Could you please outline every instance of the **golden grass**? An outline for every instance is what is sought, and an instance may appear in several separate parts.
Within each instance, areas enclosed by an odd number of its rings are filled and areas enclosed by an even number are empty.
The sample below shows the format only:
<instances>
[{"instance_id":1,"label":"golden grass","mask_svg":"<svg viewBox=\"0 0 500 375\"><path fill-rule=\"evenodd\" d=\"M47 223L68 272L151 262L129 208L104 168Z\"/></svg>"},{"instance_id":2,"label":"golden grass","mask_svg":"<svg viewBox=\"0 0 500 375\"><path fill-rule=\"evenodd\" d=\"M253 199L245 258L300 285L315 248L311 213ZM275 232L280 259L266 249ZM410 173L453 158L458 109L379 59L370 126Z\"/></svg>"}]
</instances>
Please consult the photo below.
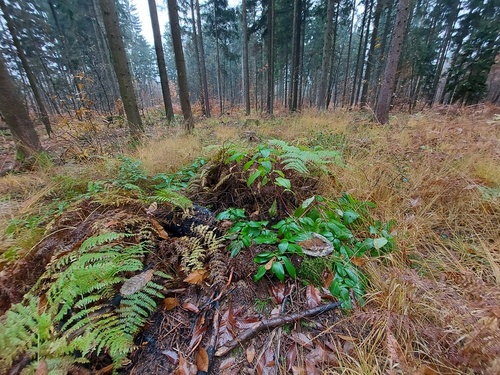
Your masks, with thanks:
<instances>
[{"instance_id":1,"label":"golden grass","mask_svg":"<svg viewBox=\"0 0 500 375\"><path fill-rule=\"evenodd\" d=\"M500 205L498 197L484 195L482 188L500 189L500 128L489 123L496 108L484 112L450 111L394 115L389 126L374 125L367 114L341 111L319 114L313 111L274 119L250 117L259 121L246 121L242 118L209 119L197 125L194 135L172 134L165 138L161 131L133 154L150 174L173 171L189 163L204 152L204 146L244 142L245 132L252 131L262 139L281 138L292 144L329 147L343 151L345 167L331 166L336 184L322 186L324 195L335 196L346 190L359 199L372 200L378 205L373 215L382 220L396 219L397 250L382 259L365 263L364 270L370 280L366 305L325 330L331 342L339 346L337 369L325 366L324 373L366 374L500 374L500 332L498 321L500 314ZM0 192L3 196L27 199L48 183L46 173L2 177L0 181ZM116 169L105 167L105 164L90 166L88 172L81 172L88 178L100 178ZM334 333L339 326L356 340L349 346ZM0 221L0 230L6 225Z\"/></svg>"}]
</instances>

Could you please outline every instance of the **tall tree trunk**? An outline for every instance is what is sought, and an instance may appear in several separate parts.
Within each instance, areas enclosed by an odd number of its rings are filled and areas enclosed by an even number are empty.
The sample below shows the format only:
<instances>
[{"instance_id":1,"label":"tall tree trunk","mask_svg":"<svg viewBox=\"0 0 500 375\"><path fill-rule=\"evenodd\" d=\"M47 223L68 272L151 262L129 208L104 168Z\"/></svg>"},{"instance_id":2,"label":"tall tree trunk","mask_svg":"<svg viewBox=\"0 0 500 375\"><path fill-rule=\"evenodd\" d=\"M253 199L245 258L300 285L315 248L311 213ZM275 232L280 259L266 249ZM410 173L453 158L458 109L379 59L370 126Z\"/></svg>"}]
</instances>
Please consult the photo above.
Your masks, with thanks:
<instances>
[{"instance_id":1,"label":"tall tree trunk","mask_svg":"<svg viewBox=\"0 0 500 375\"><path fill-rule=\"evenodd\" d=\"M275 0L269 0L267 18L268 40L268 55L267 84L268 88L267 95L267 113L273 115L274 91L274 14Z\"/></svg>"},{"instance_id":2,"label":"tall tree trunk","mask_svg":"<svg viewBox=\"0 0 500 375\"><path fill-rule=\"evenodd\" d=\"M209 95L206 68L205 56L203 38L202 30L200 9L199 0L195 0L196 14L196 18L198 33L197 32L198 37L200 58L200 64L201 74L203 85L203 89L206 117L211 117L210 104L210 99Z\"/></svg>"},{"instance_id":3,"label":"tall tree trunk","mask_svg":"<svg viewBox=\"0 0 500 375\"><path fill-rule=\"evenodd\" d=\"M410 11L410 0L400 0L398 4L397 13L386 66L381 88L375 109L375 114L377 121L381 124L387 124L391 101L395 86L397 69L404 43Z\"/></svg>"},{"instance_id":4,"label":"tall tree trunk","mask_svg":"<svg viewBox=\"0 0 500 375\"><path fill-rule=\"evenodd\" d=\"M379 94L381 83L381 76L383 72L385 67L386 57L385 53L391 27L391 21L393 10L395 5L393 1L388 1L387 11L386 12L384 28L380 43L380 50L377 57L378 57L377 69L376 69L374 78L375 88L371 102L374 107L377 100Z\"/></svg>"},{"instance_id":5,"label":"tall tree trunk","mask_svg":"<svg viewBox=\"0 0 500 375\"><path fill-rule=\"evenodd\" d=\"M360 103L360 106L363 107L367 105L368 92L370 85L371 73L375 63L374 52L375 54L375 48L377 41L379 24L384 0L376 0L377 2L374 15L373 27L371 35L370 44L370 48L368 53L368 57L367 64L363 85Z\"/></svg>"},{"instance_id":6,"label":"tall tree trunk","mask_svg":"<svg viewBox=\"0 0 500 375\"><path fill-rule=\"evenodd\" d=\"M9 73L2 55L0 53L0 110L13 136L16 146L16 159L17 159L28 165L34 162L38 153L43 151L39 138L35 130L34 125L29 116L27 108L23 104L21 93Z\"/></svg>"},{"instance_id":7,"label":"tall tree trunk","mask_svg":"<svg viewBox=\"0 0 500 375\"><path fill-rule=\"evenodd\" d=\"M10 15L10 11L6 5L4 0L0 0L0 7L2 11L9 31L11 36L19 58L27 77L28 81L33 93L35 101L40 111L41 119L47 133L50 137L52 130L48 114L43 103L42 97L37 85L35 76L32 71L23 50Z\"/></svg>"},{"instance_id":8,"label":"tall tree trunk","mask_svg":"<svg viewBox=\"0 0 500 375\"><path fill-rule=\"evenodd\" d=\"M331 57L331 46L332 38L331 34L332 30L334 7L334 0L328 0L327 7L327 11L325 27L323 51L321 71L321 76L319 84L318 96L317 105L317 109L320 110L325 109L326 95L327 88L328 82L328 69L330 65Z\"/></svg>"},{"instance_id":9,"label":"tall tree trunk","mask_svg":"<svg viewBox=\"0 0 500 375\"><path fill-rule=\"evenodd\" d=\"M245 111L246 115L250 115L250 83L249 72L248 49L248 36L247 15L247 11L246 0L242 0L242 34L243 66L243 91L244 95Z\"/></svg>"},{"instance_id":10,"label":"tall tree trunk","mask_svg":"<svg viewBox=\"0 0 500 375\"><path fill-rule=\"evenodd\" d=\"M117 11L114 0L100 0L100 7L103 15L103 19L109 43L114 69L118 82L119 88L132 138L134 142L139 141L141 136L144 131L140 114L138 108L131 75L129 65L126 54L121 30L119 24Z\"/></svg>"},{"instance_id":11,"label":"tall tree trunk","mask_svg":"<svg viewBox=\"0 0 500 375\"><path fill-rule=\"evenodd\" d=\"M174 115L173 110L171 96L169 86L168 77L167 73L163 48L161 37L161 33L159 25L156 3L156 0L148 0L150 15L152 26L154 38L154 42L160 78L163 99L166 116L168 123L172 120Z\"/></svg>"},{"instance_id":12,"label":"tall tree trunk","mask_svg":"<svg viewBox=\"0 0 500 375\"><path fill-rule=\"evenodd\" d=\"M193 0L190 0L191 19L192 27L192 39L194 47L195 54L196 60L197 73L199 86L199 96L202 114L204 116L206 116L205 100L204 97L202 76L201 69L200 56L198 44L198 39L196 27L196 22L195 15L194 4Z\"/></svg>"},{"instance_id":13,"label":"tall tree trunk","mask_svg":"<svg viewBox=\"0 0 500 375\"><path fill-rule=\"evenodd\" d=\"M174 51L179 90L179 97L184 119L184 125L187 132L191 132L194 128L194 124L189 97L189 93L186 68L182 44L181 32L178 11L177 0L168 0L168 9L173 47Z\"/></svg>"},{"instance_id":14,"label":"tall tree trunk","mask_svg":"<svg viewBox=\"0 0 500 375\"><path fill-rule=\"evenodd\" d=\"M300 53L301 37L300 39L301 23L301 0L294 0L293 26L292 43L292 54L291 77L290 87L289 102L289 109L293 112L297 110L298 99L299 77Z\"/></svg>"},{"instance_id":15,"label":"tall tree trunk","mask_svg":"<svg viewBox=\"0 0 500 375\"><path fill-rule=\"evenodd\" d=\"M367 9L367 5L368 1L365 0L363 16L362 18L361 33L358 45L358 48L356 60L355 71L353 79L351 95L350 102L350 106L353 106L355 100L357 79L360 69L361 61L362 49L364 38L364 30L368 13ZM361 71L362 74L362 68Z\"/></svg>"},{"instance_id":16,"label":"tall tree trunk","mask_svg":"<svg viewBox=\"0 0 500 375\"><path fill-rule=\"evenodd\" d=\"M340 1L338 1L337 6L335 12L335 24L333 32L333 41L331 51L331 58L330 77L328 85L328 88L325 108L328 109L332 96L332 92L336 78L339 72L335 70L335 54L337 38L337 34L338 24L340 5Z\"/></svg>"},{"instance_id":17,"label":"tall tree trunk","mask_svg":"<svg viewBox=\"0 0 500 375\"><path fill-rule=\"evenodd\" d=\"M362 84L365 63L365 59L368 43L368 39L373 2L370 0L365 1L365 16L366 14L366 8L368 7L367 23L363 16L363 24L362 29L366 26L366 30L364 33L364 39L363 46L361 52L358 57L358 62L356 68L357 70L359 66L359 76L356 74L354 75L359 77L357 83L355 77L356 91L355 95L353 89L353 95L351 101L351 106L357 105L358 101L359 101Z\"/></svg>"},{"instance_id":18,"label":"tall tree trunk","mask_svg":"<svg viewBox=\"0 0 500 375\"><path fill-rule=\"evenodd\" d=\"M356 8L355 4L356 0L353 0L353 12L351 22L350 32L348 45L347 58L345 73L343 89L342 100L341 106L343 107L344 106L347 89L347 84L349 76L350 66L350 59L351 53L352 39L354 24L355 12Z\"/></svg>"}]
</instances>

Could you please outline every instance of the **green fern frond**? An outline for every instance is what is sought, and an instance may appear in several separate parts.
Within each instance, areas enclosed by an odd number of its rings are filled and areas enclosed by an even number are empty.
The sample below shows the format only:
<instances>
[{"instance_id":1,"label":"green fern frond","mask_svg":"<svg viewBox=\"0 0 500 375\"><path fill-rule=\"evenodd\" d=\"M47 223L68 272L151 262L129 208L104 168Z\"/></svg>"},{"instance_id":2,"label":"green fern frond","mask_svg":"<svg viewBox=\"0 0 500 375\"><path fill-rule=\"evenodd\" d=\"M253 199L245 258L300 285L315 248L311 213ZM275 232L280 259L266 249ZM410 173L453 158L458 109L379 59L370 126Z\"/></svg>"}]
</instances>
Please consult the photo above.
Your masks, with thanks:
<instances>
[{"instance_id":1,"label":"green fern frond","mask_svg":"<svg viewBox=\"0 0 500 375\"><path fill-rule=\"evenodd\" d=\"M190 199L189 199L183 195L173 191L169 189L164 188L156 191L156 195L149 197L149 199L152 203L153 201L160 202L165 202L171 204L176 207L186 210L191 207L193 204Z\"/></svg>"},{"instance_id":2,"label":"green fern frond","mask_svg":"<svg viewBox=\"0 0 500 375\"><path fill-rule=\"evenodd\" d=\"M80 252L84 252L91 248L95 248L97 246L116 241L131 236L130 234L122 233L109 232L88 238L84 241L80 247Z\"/></svg>"}]
</instances>

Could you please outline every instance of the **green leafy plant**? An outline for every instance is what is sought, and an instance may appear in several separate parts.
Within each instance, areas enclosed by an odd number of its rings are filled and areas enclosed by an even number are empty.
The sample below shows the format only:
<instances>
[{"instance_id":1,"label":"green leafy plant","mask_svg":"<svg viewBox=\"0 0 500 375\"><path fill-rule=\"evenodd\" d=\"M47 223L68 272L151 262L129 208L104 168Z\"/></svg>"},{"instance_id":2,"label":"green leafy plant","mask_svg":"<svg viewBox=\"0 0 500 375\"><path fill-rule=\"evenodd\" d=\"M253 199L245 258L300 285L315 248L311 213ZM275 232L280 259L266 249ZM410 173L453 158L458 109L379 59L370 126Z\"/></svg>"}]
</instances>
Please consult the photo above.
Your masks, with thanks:
<instances>
[{"instance_id":1,"label":"green leafy plant","mask_svg":"<svg viewBox=\"0 0 500 375\"><path fill-rule=\"evenodd\" d=\"M24 353L37 361L43 360L57 364L60 359L65 357L64 363L85 362L88 354L107 352L117 367L134 348L134 338L156 307L155 299L163 297L161 291L164 287L154 279L164 279L170 277L162 272L150 270L143 271L142 259L152 245L148 240L134 241L132 234L111 232L91 237L84 241L78 250L67 253L53 259L45 273L23 303L17 304L3 317L0 332L0 343L3 349L0 355L1 368L8 369L15 358ZM48 279L52 282L46 290L42 287ZM38 296L41 292L44 297L44 303ZM129 277L135 273L140 273L135 276Z\"/></svg>"}]
</instances>

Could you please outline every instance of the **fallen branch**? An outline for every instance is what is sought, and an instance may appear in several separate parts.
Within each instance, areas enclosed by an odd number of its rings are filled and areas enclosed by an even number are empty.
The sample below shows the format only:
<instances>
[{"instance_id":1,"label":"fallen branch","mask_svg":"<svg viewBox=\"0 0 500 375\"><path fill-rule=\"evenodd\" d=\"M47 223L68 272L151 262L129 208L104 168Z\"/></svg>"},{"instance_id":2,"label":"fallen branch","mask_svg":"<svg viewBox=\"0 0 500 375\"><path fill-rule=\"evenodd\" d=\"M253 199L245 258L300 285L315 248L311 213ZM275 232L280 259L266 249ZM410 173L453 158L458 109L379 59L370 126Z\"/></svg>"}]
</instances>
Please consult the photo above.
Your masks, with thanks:
<instances>
[{"instance_id":1,"label":"fallen branch","mask_svg":"<svg viewBox=\"0 0 500 375\"><path fill-rule=\"evenodd\" d=\"M245 331L238 337L229 342L224 346L220 347L215 354L215 356L220 357L226 354L238 345L247 341L254 337L263 330L276 328L288 323L292 323L306 317L315 316L340 307L341 303L339 302L329 304L316 307L311 309L288 315L284 315L274 318L260 321L258 325Z\"/></svg>"}]
</instances>

